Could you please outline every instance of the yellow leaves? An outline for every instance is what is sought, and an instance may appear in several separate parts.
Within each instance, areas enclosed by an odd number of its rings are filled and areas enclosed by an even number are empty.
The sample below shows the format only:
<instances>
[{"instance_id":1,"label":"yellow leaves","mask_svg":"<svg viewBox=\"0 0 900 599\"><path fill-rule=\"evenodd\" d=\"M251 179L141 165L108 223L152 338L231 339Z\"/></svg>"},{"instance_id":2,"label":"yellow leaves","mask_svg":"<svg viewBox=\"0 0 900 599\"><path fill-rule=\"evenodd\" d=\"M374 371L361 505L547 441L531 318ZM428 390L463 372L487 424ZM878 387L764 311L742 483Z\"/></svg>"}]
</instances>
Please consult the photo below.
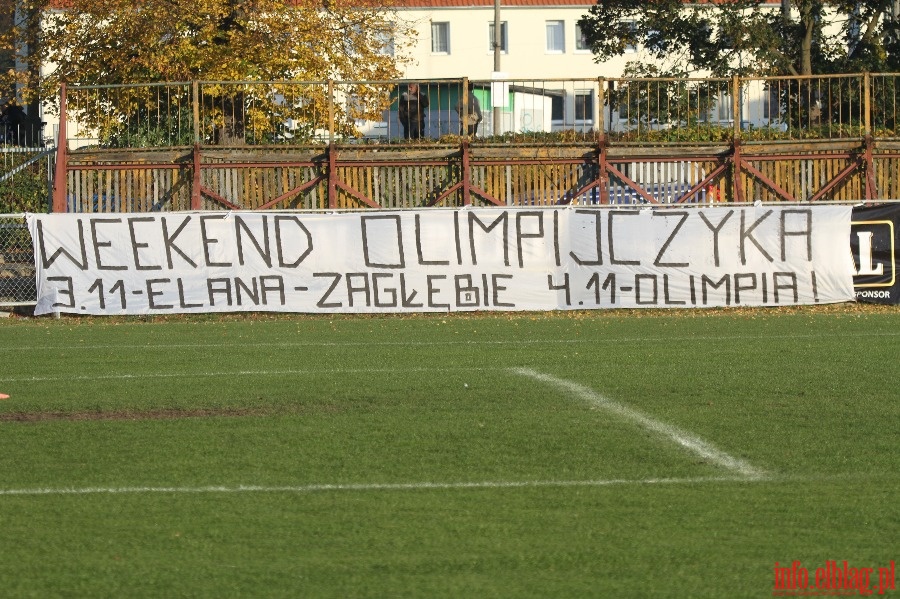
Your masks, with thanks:
<instances>
[{"instance_id":1,"label":"yellow leaves","mask_svg":"<svg viewBox=\"0 0 900 599\"><path fill-rule=\"evenodd\" d=\"M404 56L390 57L383 53L387 31L394 31L395 40L405 36L390 19L390 11L373 1L339 0L330 2L326 11L318 0L67 0L67 8L50 19L45 11L42 43L31 58L46 65L53 61L57 68L45 78L48 88L55 88L60 81L87 84L189 80L273 80L302 78L308 80L338 79L349 80L395 78L401 73L397 65L405 60ZM7 46L11 40L0 38L0 42Z\"/></svg>"}]
</instances>

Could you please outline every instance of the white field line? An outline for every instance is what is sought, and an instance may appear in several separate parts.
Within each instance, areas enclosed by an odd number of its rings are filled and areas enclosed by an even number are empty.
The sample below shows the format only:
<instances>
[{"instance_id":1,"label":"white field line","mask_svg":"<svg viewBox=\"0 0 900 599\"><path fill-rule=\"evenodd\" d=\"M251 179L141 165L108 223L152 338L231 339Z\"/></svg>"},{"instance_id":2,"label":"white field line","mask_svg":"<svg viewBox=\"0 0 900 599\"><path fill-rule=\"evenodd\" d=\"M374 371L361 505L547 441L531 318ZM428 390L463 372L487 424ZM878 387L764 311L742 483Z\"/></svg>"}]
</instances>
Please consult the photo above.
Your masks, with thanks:
<instances>
[{"instance_id":1,"label":"white field line","mask_svg":"<svg viewBox=\"0 0 900 599\"><path fill-rule=\"evenodd\" d=\"M427 372L442 372L457 370L469 372L474 371L493 371L506 370L505 367L405 367L370 368L308 369L262 370L238 370L199 372L195 371L175 373L171 372L127 373L83 375L62 375L14 377L0 377L0 383L46 382L69 381L124 380L210 377L265 376L328 375Z\"/></svg>"},{"instance_id":2,"label":"white field line","mask_svg":"<svg viewBox=\"0 0 900 599\"><path fill-rule=\"evenodd\" d=\"M578 383L526 368L515 368L511 371L521 376L528 377L558 387L607 412L632 422L660 436L668 439L697 455L721 467L751 479L764 479L766 474L744 460L730 455L707 442L676 427L649 417L634 409L611 400L589 388Z\"/></svg>"},{"instance_id":3,"label":"white field line","mask_svg":"<svg viewBox=\"0 0 900 599\"><path fill-rule=\"evenodd\" d=\"M166 487L146 486L124 487L80 487L0 489L0 496L94 495L99 494L151 494L155 493L188 494L218 493L227 494L250 493L298 493L335 492L400 491L435 490L499 489L588 487L694 484L733 482L742 483L763 481L767 479L730 476L714 477L579 480L565 481L544 480L520 481L433 482L401 483L315 484L289 486L239 485L230 486Z\"/></svg>"},{"instance_id":4,"label":"white field line","mask_svg":"<svg viewBox=\"0 0 900 599\"><path fill-rule=\"evenodd\" d=\"M580 344L669 343L704 341L720 341L790 339L814 339L831 337L831 334L810 333L803 334L769 335L757 336L751 335L640 337L617 337L611 336L589 339L550 339L470 340L422 341L359 341L331 342L311 341L307 342L289 341L278 341L248 342L238 339L228 342L206 343L170 343L131 345L117 344L101 344L41 345L21 346L14 344L0 344L0 352L51 351L64 349L87 350L146 350L244 348L302 348L306 347L325 348L364 347L368 346L379 347L416 347L530 345L549 344L572 345ZM846 338L862 338L898 336L900 331L882 331L874 333L860 333L842 334Z\"/></svg>"}]
</instances>

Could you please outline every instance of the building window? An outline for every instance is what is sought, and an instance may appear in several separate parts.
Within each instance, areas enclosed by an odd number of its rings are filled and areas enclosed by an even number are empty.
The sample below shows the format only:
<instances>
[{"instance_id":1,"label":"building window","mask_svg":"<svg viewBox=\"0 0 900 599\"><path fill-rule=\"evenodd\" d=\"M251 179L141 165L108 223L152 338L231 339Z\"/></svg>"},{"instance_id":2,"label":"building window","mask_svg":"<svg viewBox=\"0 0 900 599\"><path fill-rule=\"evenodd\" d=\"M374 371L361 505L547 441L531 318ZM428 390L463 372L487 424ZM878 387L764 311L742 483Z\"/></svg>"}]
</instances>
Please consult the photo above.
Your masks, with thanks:
<instances>
[{"instance_id":1,"label":"building window","mask_svg":"<svg viewBox=\"0 0 900 599\"><path fill-rule=\"evenodd\" d=\"M780 85L772 85L767 88L765 95L765 99L763 109L763 118L769 120L775 120L779 118L781 110L780 105L780 99L781 93Z\"/></svg>"},{"instance_id":2,"label":"building window","mask_svg":"<svg viewBox=\"0 0 900 599\"><path fill-rule=\"evenodd\" d=\"M548 53L565 53L564 21L547 21L546 24L547 40L547 44L546 48Z\"/></svg>"},{"instance_id":3,"label":"building window","mask_svg":"<svg viewBox=\"0 0 900 599\"><path fill-rule=\"evenodd\" d=\"M503 53L508 53L507 23L508 22L501 22L500 35L501 35L500 46L500 51ZM492 21L489 25L489 51L493 52L494 48L495 25Z\"/></svg>"},{"instance_id":4,"label":"building window","mask_svg":"<svg viewBox=\"0 0 900 599\"><path fill-rule=\"evenodd\" d=\"M719 95L717 101L717 117L720 122L733 122L733 111L732 98L731 94L726 91L719 92Z\"/></svg>"},{"instance_id":5,"label":"building window","mask_svg":"<svg viewBox=\"0 0 900 599\"><path fill-rule=\"evenodd\" d=\"M590 50L590 46L587 41L585 33L582 30L581 26L576 23L575 36L576 45L575 47L576 51L586 51Z\"/></svg>"},{"instance_id":6,"label":"building window","mask_svg":"<svg viewBox=\"0 0 900 599\"><path fill-rule=\"evenodd\" d=\"M577 91L574 96L574 119L576 122L593 120L593 107L594 99L591 91L586 90L584 91Z\"/></svg>"},{"instance_id":7,"label":"building window","mask_svg":"<svg viewBox=\"0 0 900 599\"><path fill-rule=\"evenodd\" d=\"M376 34L378 40L381 45L379 52L380 54L388 56L395 56L395 44L393 34L388 31L383 31Z\"/></svg>"},{"instance_id":8,"label":"building window","mask_svg":"<svg viewBox=\"0 0 900 599\"><path fill-rule=\"evenodd\" d=\"M561 94L551 96L551 121L561 123L564 121L565 105L565 96Z\"/></svg>"},{"instance_id":9,"label":"building window","mask_svg":"<svg viewBox=\"0 0 900 599\"><path fill-rule=\"evenodd\" d=\"M638 39L637 38L637 24L633 21L627 21L626 24L630 30L631 35L634 40ZM626 43L624 50L625 53L637 53L638 48L636 43Z\"/></svg>"},{"instance_id":10,"label":"building window","mask_svg":"<svg viewBox=\"0 0 900 599\"><path fill-rule=\"evenodd\" d=\"M449 33L449 22L433 22L431 27L432 35L432 53L449 54L450 52Z\"/></svg>"}]
</instances>

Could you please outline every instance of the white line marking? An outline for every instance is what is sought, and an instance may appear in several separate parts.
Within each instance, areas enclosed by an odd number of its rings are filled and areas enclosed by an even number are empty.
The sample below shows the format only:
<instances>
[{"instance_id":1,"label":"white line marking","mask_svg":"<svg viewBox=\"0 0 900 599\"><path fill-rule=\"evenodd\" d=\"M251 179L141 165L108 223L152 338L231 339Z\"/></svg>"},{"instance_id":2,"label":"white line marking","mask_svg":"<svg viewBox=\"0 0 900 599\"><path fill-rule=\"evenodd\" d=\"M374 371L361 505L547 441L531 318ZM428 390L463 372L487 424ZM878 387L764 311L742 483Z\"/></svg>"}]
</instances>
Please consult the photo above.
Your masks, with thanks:
<instances>
[{"instance_id":1,"label":"white line marking","mask_svg":"<svg viewBox=\"0 0 900 599\"><path fill-rule=\"evenodd\" d=\"M109 487L0 489L0 496L79 495L104 494L141 494L162 493L185 494L220 493L228 494L241 493L308 493L336 491L340 492L442 490L542 488L593 487L638 485L700 484L726 482L760 482L762 478L724 476L718 477L579 480L561 481L496 481L450 482L327 484L315 484L291 486L274 486L252 485L186 487Z\"/></svg>"},{"instance_id":2,"label":"white line marking","mask_svg":"<svg viewBox=\"0 0 900 599\"><path fill-rule=\"evenodd\" d=\"M299 341L245 342L240 340L224 343L185 343L128 345L110 344L99 344L83 345L75 344L18 346L14 344L5 344L0 347L0 352L47 351L66 349L91 350L154 350L218 348L254 348L331 347L335 348L376 346L381 347L395 346L400 347L522 345L552 344L655 343L670 343L702 341L766 340L777 339L815 339L833 336L828 334L811 333L803 334L769 335L762 336L746 335L712 336L632 337L620 337L610 336L594 339L542 339L520 340L458 340L436 341L400 341L364 342L355 341L339 342ZM878 332L842 334L842 338L862 338L899 336L900 332L882 331Z\"/></svg>"},{"instance_id":3,"label":"white line marking","mask_svg":"<svg viewBox=\"0 0 900 599\"><path fill-rule=\"evenodd\" d=\"M181 373L161 372L84 375L62 375L7 378L0 377L0 382L5 383L73 381L148 379L211 377L256 376L309 375L320 375L361 374L413 372L444 372L452 370L470 371L507 370L503 367L490 368L460 366L462 367L398 367L376 368L322 369L253 370L208 372L185 372Z\"/></svg>"},{"instance_id":4,"label":"white line marking","mask_svg":"<svg viewBox=\"0 0 900 599\"><path fill-rule=\"evenodd\" d=\"M732 456L716 448L709 443L676 427L649 417L634 409L613 401L578 383L526 368L516 368L511 370L517 374L559 387L579 397L590 404L635 423L644 428L668 439L709 461L751 479L761 479L765 477L765 473L743 460Z\"/></svg>"}]
</instances>

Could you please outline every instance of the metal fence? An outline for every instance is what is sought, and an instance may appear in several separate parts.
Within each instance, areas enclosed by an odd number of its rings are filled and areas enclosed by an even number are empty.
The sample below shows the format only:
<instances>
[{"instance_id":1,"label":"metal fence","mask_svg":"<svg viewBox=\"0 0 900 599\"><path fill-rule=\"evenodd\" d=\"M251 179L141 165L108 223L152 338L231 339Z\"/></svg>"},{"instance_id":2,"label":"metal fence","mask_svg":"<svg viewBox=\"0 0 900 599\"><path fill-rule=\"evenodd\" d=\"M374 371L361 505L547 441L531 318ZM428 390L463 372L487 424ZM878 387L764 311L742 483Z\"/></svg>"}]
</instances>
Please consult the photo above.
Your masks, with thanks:
<instances>
[{"instance_id":1,"label":"metal fence","mask_svg":"<svg viewBox=\"0 0 900 599\"><path fill-rule=\"evenodd\" d=\"M55 147L10 145L0 144L0 213L35 212L47 212L50 206L56 151Z\"/></svg>"},{"instance_id":2,"label":"metal fence","mask_svg":"<svg viewBox=\"0 0 900 599\"><path fill-rule=\"evenodd\" d=\"M0 215L0 306L30 305L35 303L36 294L35 277L35 267L33 249L31 238L26 225L24 215Z\"/></svg>"},{"instance_id":3,"label":"metal fence","mask_svg":"<svg viewBox=\"0 0 900 599\"><path fill-rule=\"evenodd\" d=\"M617 143L699 142L741 138L752 140L840 139L870 135L889 138L898 137L899 74L860 74L826 76L743 78L627 79L623 78L470 80L456 79L370 81L184 82L154 84L63 87L61 119L66 122L68 147L127 148L155 148L193 145L246 146L323 144L332 142L428 144L463 135L482 143L536 142L557 143L604 136ZM401 116L414 82L422 92L422 137L410 136ZM460 115L468 114L476 101L482 117L473 133L460 127Z\"/></svg>"}]
</instances>

